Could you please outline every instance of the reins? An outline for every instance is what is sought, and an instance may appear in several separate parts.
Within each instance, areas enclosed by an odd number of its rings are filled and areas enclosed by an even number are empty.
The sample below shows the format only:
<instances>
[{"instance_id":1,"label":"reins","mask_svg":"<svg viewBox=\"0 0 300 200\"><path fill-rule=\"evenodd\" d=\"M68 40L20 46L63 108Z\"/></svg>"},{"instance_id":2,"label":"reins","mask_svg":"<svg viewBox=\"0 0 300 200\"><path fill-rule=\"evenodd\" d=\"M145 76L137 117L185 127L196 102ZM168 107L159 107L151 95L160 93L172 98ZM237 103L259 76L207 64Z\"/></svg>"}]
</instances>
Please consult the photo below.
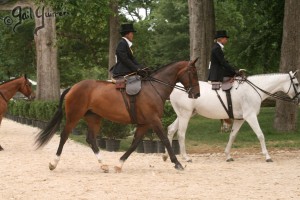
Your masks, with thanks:
<instances>
[{"instance_id":1,"label":"reins","mask_svg":"<svg viewBox=\"0 0 300 200\"><path fill-rule=\"evenodd\" d=\"M151 75L144 78L143 79L143 80L150 81L151 85L154 87L152 83L152 81L155 82L159 83L174 89L175 88L177 89L185 92L188 93L192 90L193 86L194 87L198 85L192 85L192 83L190 75L191 71L189 69L187 70L178 76L181 77L185 75L189 75L189 88L186 89L185 87L177 85L178 84L172 85L168 83L153 77ZM190 62L189 65L186 67L190 67ZM158 94L158 91L157 92Z\"/></svg>"},{"instance_id":2,"label":"reins","mask_svg":"<svg viewBox=\"0 0 300 200\"><path fill-rule=\"evenodd\" d=\"M261 99L261 96L257 90L258 90L268 95L269 96L274 98L280 100L288 102L296 103L296 104L299 102L295 102L295 100L300 93L295 89L295 86L294 88L295 92L296 93L294 98L292 98L292 99L286 96L281 95L277 93L273 94L269 92L264 90L256 85L252 82L250 81L246 78L242 79L243 80L239 79L234 79L240 82L238 83L243 82L244 82L248 83L259 95ZM292 84L294 86L293 82L292 79L293 79L290 75L291 83L290 87L286 94L288 94L288 93L290 89Z\"/></svg>"},{"instance_id":3,"label":"reins","mask_svg":"<svg viewBox=\"0 0 300 200\"><path fill-rule=\"evenodd\" d=\"M7 99L1 91L0 90L0 95L5 101L7 104L8 100Z\"/></svg>"},{"instance_id":4,"label":"reins","mask_svg":"<svg viewBox=\"0 0 300 200\"><path fill-rule=\"evenodd\" d=\"M186 87L176 85L175 83L175 85L171 85L171 84L165 82L153 77L150 76L142 80L150 81L151 83L152 81L162 84L171 88L175 88L185 92L189 92L184 88Z\"/></svg>"}]
</instances>

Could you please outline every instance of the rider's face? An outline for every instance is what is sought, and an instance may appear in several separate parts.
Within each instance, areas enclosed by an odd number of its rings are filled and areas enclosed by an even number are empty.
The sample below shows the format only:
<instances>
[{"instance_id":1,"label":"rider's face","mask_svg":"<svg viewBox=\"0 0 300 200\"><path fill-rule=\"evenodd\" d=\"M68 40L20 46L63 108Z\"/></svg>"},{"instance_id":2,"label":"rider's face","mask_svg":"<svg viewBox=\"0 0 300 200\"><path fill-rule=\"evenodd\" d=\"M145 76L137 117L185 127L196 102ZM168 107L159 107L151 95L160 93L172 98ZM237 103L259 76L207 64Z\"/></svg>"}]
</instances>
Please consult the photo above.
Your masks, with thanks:
<instances>
[{"instance_id":1,"label":"rider's face","mask_svg":"<svg viewBox=\"0 0 300 200\"><path fill-rule=\"evenodd\" d=\"M228 40L228 38L226 37L222 37L224 38L220 38L220 42L224 45L227 44Z\"/></svg>"},{"instance_id":2,"label":"rider's face","mask_svg":"<svg viewBox=\"0 0 300 200\"><path fill-rule=\"evenodd\" d=\"M132 42L133 40L133 36L134 36L133 32L129 32L129 33L124 36L128 39L128 40Z\"/></svg>"}]
</instances>

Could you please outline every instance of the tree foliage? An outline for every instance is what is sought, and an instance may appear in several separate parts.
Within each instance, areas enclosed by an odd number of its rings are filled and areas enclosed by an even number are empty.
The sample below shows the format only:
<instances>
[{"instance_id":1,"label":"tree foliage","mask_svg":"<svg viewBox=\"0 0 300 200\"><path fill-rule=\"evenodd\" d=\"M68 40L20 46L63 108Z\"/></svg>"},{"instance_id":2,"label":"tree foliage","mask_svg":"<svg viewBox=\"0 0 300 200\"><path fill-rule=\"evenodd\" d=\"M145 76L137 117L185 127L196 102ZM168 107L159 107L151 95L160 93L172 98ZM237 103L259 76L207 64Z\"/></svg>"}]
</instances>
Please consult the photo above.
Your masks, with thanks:
<instances>
[{"instance_id":1,"label":"tree foliage","mask_svg":"<svg viewBox=\"0 0 300 200\"><path fill-rule=\"evenodd\" d=\"M265 73L278 71L280 54L284 9L284 0L270 0L266 1L254 0L243 0L239 1L229 0L215 0L216 29L226 29L230 36L229 44L225 48L225 53L228 60L239 68L245 68L252 73ZM108 58L109 34L108 20L111 13L108 0L87 1L83 0L67 0L63 1L48 0L55 11L67 11L67 15L56 18L57 26L58 65L60 72L62 86L67 87L83 79L91 78L96 79L103 79L107 78ZM161 66L170 62L181 60L186 60L190 57L188 4L186 0L166 0L162 1L152 0L119 0L119 11L120 23L133 22L137 32L134 39L133 51L138 60L145 65L151 67ZM33 37L33 20L25 20L15 33L3 23L3 17L10 13L6 11L0 11L0 70L0 79L16 74L25 73L32 75L36 74L35 65L35 53ZM41 0L34 0L37 4ZM142 11L147 14L142 15Z\"/></svg>"},{"instance_id":2,"label":"tree foliage","mask_svg":"<svg viewBox=\"0 0 300 200\"><path fill-rule=\"evenodd\" d=\"M0 80L6 80L12 77L16 77L22 74L26 74L30 76L30 77L35 76L36 71L35 58L35 48L33 34L34 27L34 23L32 19L28 19L23 21L21 26L17 27L15 33L12 28L12 25L6 24L4 22L5 17L10 16L12 12L8 11L2 11L0 14ZM25 13L30 10L26 8Z\"/></svg>"},{"instance_id":3,"label":"tree foliage","mask_svg":"<svg viewBox=\"0 0 300 200\"><path fill-rule=\"evenodd\" d=\"M245 68L252 73L266 73L278 71L279 66L283 19L284 13L284 0L275 1L243 0L239 1L228 0L224 1L219 1L215 4L216 22L217 29L227 29L230 35L230 41L226 49L226 53L230 61L234 63L239 68Z\"/></svg>"}]
</instances>

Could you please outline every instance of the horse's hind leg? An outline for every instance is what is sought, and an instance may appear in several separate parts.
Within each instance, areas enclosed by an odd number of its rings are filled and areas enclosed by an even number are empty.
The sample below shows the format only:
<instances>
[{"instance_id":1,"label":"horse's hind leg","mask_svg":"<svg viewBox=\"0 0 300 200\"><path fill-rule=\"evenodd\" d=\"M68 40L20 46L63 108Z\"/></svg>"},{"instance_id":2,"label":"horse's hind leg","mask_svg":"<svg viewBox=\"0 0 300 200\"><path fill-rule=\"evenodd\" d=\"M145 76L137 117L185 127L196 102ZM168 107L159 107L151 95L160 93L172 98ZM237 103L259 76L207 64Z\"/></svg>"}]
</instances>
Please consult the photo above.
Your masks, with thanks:
<instances>
[{"instance_id":1,"label":"horse's hind leg","mask_svg":"<svg viewBox=\"0 0 300 200\"><path fill-rule=\"evenodd\" d=\"M124 163L133 151L137 148L138 144L142 141L143 136L145 135L149 128L149 125L137 125L136 132L135 132L133 140L131 145L127 151L125 153L120 159L120 164L119 166L115 166L115 171L117 172L121 172L122 168Z\"/></svg>"},{"instance_id":2,"label":"horse's hind leg","mask_svg":"<svg viewBox=\"0 0 300 200\"><path fill-rule=\"evenodd\" d=\"M63 147L68 138L71 131L75 126L78 122L80 118L79 117L76 121L75 118L70 119L72 120L68 119L66 120L66 124L63 130L60 135L60 141L58 149L56 155L56 159L55 157L54 161L49 163L49 168L50 170L54 170L57 166L60 159L61 154L63 149Z\"/></svg>"},{"instance_id":3,"label":"horse's hind leg","mask_svg":"<svg viewBox=\"0 0 300 200\"><path fill-rule=\"evenodd\" d=\"M101 118L101 117L91 112L88 112L85 116L84 118L87 123L88 127L88 131L86 141L90 146L94 153L97 158L98 162L100 163L101 167L102 170L107 173L109 170L107 165L103 165L102 162L102 156L100 155L100 151L97 144L97 134L100 128Z\"/></svg>"}]
</instances>

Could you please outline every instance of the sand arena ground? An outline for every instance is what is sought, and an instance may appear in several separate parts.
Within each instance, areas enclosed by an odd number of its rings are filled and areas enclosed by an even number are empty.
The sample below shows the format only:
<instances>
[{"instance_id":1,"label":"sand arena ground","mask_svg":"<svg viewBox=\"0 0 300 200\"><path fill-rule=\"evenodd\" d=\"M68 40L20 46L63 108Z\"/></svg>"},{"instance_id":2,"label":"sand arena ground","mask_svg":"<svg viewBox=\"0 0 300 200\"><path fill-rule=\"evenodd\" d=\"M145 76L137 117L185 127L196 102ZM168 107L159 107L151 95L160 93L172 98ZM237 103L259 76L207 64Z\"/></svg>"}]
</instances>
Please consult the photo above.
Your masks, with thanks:
<instances>
[{"instance_id":1,"label":"sand arena ground","mask_svg":"<svg viewBox=\"0 0 300 200\"><path fill-rule=\"evenodd\" d=\"M193 163L181 163L186 167L184 171L176 171L170 161L163 162L160 154L143 154L133 153L124 165L122 173L113 173L113 167L124 152L110 152L102 151L105 161L111 168L111 173L103 173L100 169L96 159L90 148L81 144L68 140L64 148L61 160L57 168L53 171L48 170L48 163L54 158L59 142L59 138L56 134L48 145L41 150L34 150L34 137L39 129L17 123L4 119L0 129L0 143L6 151L0 151L0 200L31 199L50 200L88 200L99 199L103 200L126 199L159 199L163 200L186 199L240 199L300 199L300 151L285 151L269 152L275 162L267 164L260 153L247 153L233 152L235 162L227 163L223 154L212 152L208 154L192 154Z\"/></svg>"}]
</instances>

